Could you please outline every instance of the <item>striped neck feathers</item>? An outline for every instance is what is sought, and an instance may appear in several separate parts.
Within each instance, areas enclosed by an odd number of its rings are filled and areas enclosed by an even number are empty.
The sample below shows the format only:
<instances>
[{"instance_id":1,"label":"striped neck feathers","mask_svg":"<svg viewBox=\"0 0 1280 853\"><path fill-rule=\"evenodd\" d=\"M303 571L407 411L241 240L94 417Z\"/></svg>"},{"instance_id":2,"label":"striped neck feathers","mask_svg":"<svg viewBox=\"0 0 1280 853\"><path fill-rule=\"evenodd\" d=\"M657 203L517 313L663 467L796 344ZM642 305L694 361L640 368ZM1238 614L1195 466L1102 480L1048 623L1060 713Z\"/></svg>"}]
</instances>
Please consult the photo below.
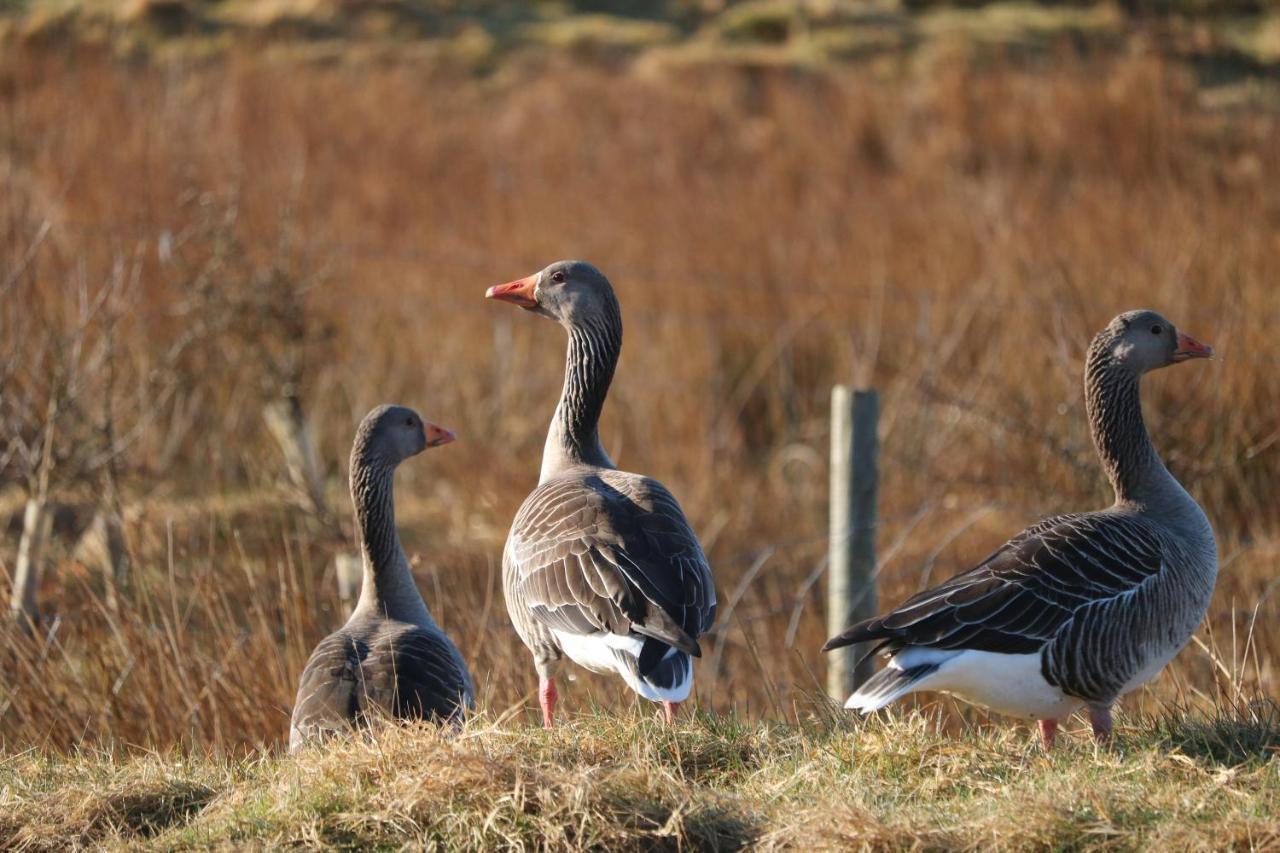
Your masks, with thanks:
<instances>
[{"instance_id":1,"label":"striped neck feathers","mask_svg":"<svg viewBox=\"0 0 1280 853\"><path fill-rule=\"evenodd\" d=\"M395 463L357 444L351 459L350 489L356 517L359 541L364 563L364 576L357 610L370 609L379 614L411 621L431 620L413 579L396 530L393 485Z\"/></svg>"},{"instance_id":2,"label":"striped neck feathers","mask_svg":"<svg viewBox=\"0 0 1280 853\"><path fill-rule=\"evenodd\" d=\"M566 324L569 336L563 390L552 421L544 451L541 481L545 480L567 467L579 464L613 467L599 440L598 423L620 353L622 338L622 323L617 300L609 293L604 311L594 316Z\"/></svg>"},{"instance_id":3,"label":"striped neck feathers","mask_svg":"<svg viewBox=\"0 0 1280 853\"><path fill-rule=\"evenodd\" d=\"M1147 504L1155 496L1160 485L1172 479L1153 446L1142 415L1138 373L1115 359L1110 350L1111 341L1100 336L1092 344L1087 357L1085 375L1086 407L1092 436L1104 469L1115 492L1117 503Z\"/></svg>"}]
</instances>

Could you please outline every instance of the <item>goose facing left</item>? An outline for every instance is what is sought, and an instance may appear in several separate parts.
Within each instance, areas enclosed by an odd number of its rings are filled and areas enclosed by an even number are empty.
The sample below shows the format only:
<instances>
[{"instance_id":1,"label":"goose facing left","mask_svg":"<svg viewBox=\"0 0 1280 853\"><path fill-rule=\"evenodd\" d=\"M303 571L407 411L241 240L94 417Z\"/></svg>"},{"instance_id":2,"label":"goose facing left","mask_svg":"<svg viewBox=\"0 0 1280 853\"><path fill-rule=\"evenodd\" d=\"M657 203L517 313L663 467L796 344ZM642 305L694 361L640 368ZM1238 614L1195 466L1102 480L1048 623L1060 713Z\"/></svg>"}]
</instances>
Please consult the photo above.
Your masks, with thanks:
<instances>
[{"instance_id":1,"label":"goose facing left","mask_svg":"<svg viewBox=\"0 0 1280 853\"><path fill-rule=\"evenodd\" d=\"M692 688L692 657L700 654L698 638L712 626L717 604L710 566L675 497L661 483L642 475L618 470L600 444L598 422L620 352L622 335L620 307L609 282L596 267L581 261L560 261L528 277L488 289L486 297L515 305L558 322L569 335L563 390L547 435L539 483L517 512L503 553L503 582L507 608L518 634L535 657L544 727L552 726L556 694L554 678L563 655L589 670L617 674L638 695L663 705L668 722Z\"/></svg>"},{"instance_id":2,"label":"goose facing left","mask_svg":"<svg viewBox=\"0 0 1280 853\"><path fill-rule=\"evenodd\" d=\"M317 644L302 674L291 721L290 750L295 751L309 741L366 726L375 718L459 721L475 704L471 675L457 647L435 622L415 584L395 526L392 483L396 468L406 459L455 439L453 432L423 420L414 410L401 406L383 405L368 413L358 428L351 456L350 483L364 570L360 599L346 624Z\"/></svg>"}]
</instances>

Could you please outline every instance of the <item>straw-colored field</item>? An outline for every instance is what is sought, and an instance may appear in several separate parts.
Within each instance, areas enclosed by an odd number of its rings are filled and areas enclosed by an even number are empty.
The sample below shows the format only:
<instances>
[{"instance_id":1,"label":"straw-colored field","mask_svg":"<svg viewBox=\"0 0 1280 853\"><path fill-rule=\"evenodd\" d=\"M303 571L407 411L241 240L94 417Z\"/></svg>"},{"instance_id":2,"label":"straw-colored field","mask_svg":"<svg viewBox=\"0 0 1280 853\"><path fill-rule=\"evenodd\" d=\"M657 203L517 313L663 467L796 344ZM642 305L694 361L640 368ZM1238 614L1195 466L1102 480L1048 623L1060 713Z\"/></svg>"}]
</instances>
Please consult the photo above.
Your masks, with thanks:
<instances>
[{"instance_id":1,"label":"straw-colored field","mask_svg":"<svg viewBox=\"0 0 1280 853\"><path fill-rule=\"evenodd\" d=\"M401 401L462 437L405 464L398 477L399 521L425 599L471 663L486 717L460 749L482 765L533 722L533 666L507 621L498 580L501 546L514 510L532 485L562 370L563 334L551 324L483 299L484 290L566 256L590 259L611 277L623 306L626 343L601 433L617 463L662 479L680 499L716 570L721 616L697 669L697 707L741 720L740 739L770 741L766 765L792 761L770 734L783 721L844 786L866 785L868 769L838 771L863 729L828 731L821 694L829 388L838 381L873 386L883 395L879 600L886 605L970 565L1038 515L1105 504L1110 499L1087 436L1080 386L1083 350L1094 332L1121 309L1152 306L1221 353L1148 378L1146 416L1160 451L1215 524L1223 567L1210 617L1194 644L1122 713L1142 779L1175 774L1185 758L1202 774L1228 773L1145 721L1175 704L1194 720L1252 715L1257 749L1234 752L1257 824L1233 844L1274 836L1276 722L1254 700L1280 693L1280 417L1280 194L1280 116L1258 109L1218 109L1185 67L1142 52L1025 64L936 49L927 61L828 67L579 63L566 56L518 62L488 74L434 57L309 59L305 52L231 50L209 57L125 61L95 50L14 49L0 55L0 494L6 521L0 578L13 571L25 493L44 484L58 509L37 600L43 617L33 638L11 625L0 638L0 742L7 754L40 751L0 770L0 811L38 802L62 815L67 751L191 750L218 755L185 771L202 792L168 838L181 846L210 836L180 834L187 818L233 789L269 824L295 770L233 763L281 747L298 674L313 643L342 622L332 558L351 547L345 461L356 422L375 403ZM1055 770L981 713L929 696L929 718L874 732L887 743L928 728L928 745L901 780L917 795L959 766L940 733L960 735L1010 777L1050 778ZM263 409L292 393L300 400L317 445L331 518L295 492ZM1013 812L938 820L907 835L890 801L838 800L887 843L981 846ZM581 673L560 694L594 739L614 738L602 720L646 714L620 684ZM121 512L129 572L112 580L75 542L101 501ZM775 819L800 792L741 791L726 806L749 840L793 840ZM391 809L380 828L244 831L244 839L387 843L403 814ZM8 818L0 838L58 845L70 831ZM112 791L163 764L115 766L107 759L87 772ZM421 822L446 799L414 801L412 838L466 841ZM1033 836L1050 846L1105 825L1114 815ZM1131 753L1099 758L1077 737L1082 763L1125 773ZM720 724L698 721L670 743L684 751ZM1197 843L1238 818L1226 796ZM81 842L132 837L109 816ZM1158 818L1117 845L1170 837ZM1024 779L1009 809L1040 802ZM1186 816L1174 791L1151 810ZM592 836L566 836L558 846L587 846Z\"/></svg>"},{"instance_id":2,"label":"straw-colored field","mask_svg":"<svg viewBox=\"0 0 1280 853\"><path fill-rule=\"evenodd\" d=\"M745 849L862 850L926 849L999 850L1055 849L1272 850L1280 841L1280 776L1260 734L1266 732L1274 749L1278 719L1251 718L1251 724L1193 724L1171 717L1123 732L1124 748L1100 753L1084 738L1073 738L1050 758L1014 731L965 730L959 738L939 731L937 719L921 716L856 725L748 723L727 714L682 721L670 730L653 718L599 711L552 732L488 720L475 721L459 736L444 738L427 728L385 731L375 745L356 742L287 759L190 756L166 752L123 761L91 752L67 761L23 753L0 766L0 842L7 847L60 850L76 845L171 850L299 847L554 850L732 850Z\"/></svg>"}]
</instances>

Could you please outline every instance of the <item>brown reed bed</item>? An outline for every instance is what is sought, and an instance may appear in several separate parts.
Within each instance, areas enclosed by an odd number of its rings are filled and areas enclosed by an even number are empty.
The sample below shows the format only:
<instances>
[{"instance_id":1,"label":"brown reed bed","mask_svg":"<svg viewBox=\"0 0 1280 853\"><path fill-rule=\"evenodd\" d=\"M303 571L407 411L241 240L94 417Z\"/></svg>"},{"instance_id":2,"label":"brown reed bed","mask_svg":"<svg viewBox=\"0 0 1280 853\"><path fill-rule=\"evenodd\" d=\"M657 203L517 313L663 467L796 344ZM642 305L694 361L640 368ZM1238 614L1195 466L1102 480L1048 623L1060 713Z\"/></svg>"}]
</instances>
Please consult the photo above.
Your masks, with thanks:
<instances>
[{"instance_id":1,"label":"brown reed bed","mask_svg":"<svg viewBox=\"0 0 1280 853\"><path fill-rule=\"evenodd\" d=\"M881 601L892 604L925 583L965 568L1037 514L1101 504L1108 497L1088 441L1080 396L1081 356L1091 334L1119 310L1149 305L1216 346L1222 357L1150 377L1147 412L1158 446L1217 526L1224 566L1205 635L1129 708L1152 711L1178 700L1207 709L1278 689L1275 572L1278 522L1277 355L1280 142L1274 115L1208 110L1184 69L1140 54L1031 69L948 56L897 70L672 68L648 74L553 63L480 77L435 62L314 63L234 52L213 60L128 63L90 53L9 52L0 58L0 271L0 472L10 513L44 469L52 499L66 506L38 595L44 617L33 637L13 628L1 640L0 738L6 750L185 746L238 755L280 743L297 674L313 641L341 621L331 559L350 533L342 481L353 424L376 402L399 400L460 432L462 441L407 464L400 477L401 525L427 600L468 656L491 714L521 705L534 683L526 655L507 624L496 576L506 525L536 476L537 455L560 379L562 342L554 328L484 303L484 289L566 256L589 258L613 278L624 308L627 342L602 431L615 460L669 484L707 545L726 607L697 676L701 708L795 722L818 716L829 386L845 380L882 391ZM299 507L263 421L263 406L289 392L302 399L322 462L337 528ZM72 551L88 510L106 492L119 501L132 569L118 589ZM618 686L583 675L563 693L570 707L629 708ZM10 528L0 559L9 572L18 535ZM969 726L978 714L952 709L947 726Z\"/></svg>"}]
</instances>

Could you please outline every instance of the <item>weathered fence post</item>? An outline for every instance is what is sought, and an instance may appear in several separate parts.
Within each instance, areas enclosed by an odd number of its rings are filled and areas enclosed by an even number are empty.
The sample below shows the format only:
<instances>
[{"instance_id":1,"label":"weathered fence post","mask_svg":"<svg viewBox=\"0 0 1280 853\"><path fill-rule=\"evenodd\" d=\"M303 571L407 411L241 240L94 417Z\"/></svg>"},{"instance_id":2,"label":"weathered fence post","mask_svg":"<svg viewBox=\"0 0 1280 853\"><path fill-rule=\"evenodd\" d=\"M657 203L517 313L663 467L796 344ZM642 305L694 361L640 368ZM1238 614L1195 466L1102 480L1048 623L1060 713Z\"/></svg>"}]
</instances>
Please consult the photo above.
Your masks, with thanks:
<instances>
[{"instance_id":1,"label":"weathered fence post","mask_svg":"<svg viewBox=\"0 0 1280 853\"><path fill-rule=\"evenodd\" d=\"M72 552L72 558L87 567L97 569L103 577L106 603L112 614L120 611L120 595L127 585L130 566L129 555L124 533L123 520L108 498L102 502Z\"/></svg>"},{"instance_id":2,"label":"weathered fence post","mask_svg":"<svg viewBox=\"0 0 1280 853\"><path fill-rule=\"evenodd\" d=\"M875 584L878 471L878 393L873 390L854 390L838 385L832 389L829 528L828 603L827 608L828 636L834 636L856 622L874 616L877 604ZM833 651L828 656L827 691L831 698L842 703L855 688L871 674L872 662L868 660L855 670L855 664L867 651L859 645Z\"/></svg>"}]
</instances>

